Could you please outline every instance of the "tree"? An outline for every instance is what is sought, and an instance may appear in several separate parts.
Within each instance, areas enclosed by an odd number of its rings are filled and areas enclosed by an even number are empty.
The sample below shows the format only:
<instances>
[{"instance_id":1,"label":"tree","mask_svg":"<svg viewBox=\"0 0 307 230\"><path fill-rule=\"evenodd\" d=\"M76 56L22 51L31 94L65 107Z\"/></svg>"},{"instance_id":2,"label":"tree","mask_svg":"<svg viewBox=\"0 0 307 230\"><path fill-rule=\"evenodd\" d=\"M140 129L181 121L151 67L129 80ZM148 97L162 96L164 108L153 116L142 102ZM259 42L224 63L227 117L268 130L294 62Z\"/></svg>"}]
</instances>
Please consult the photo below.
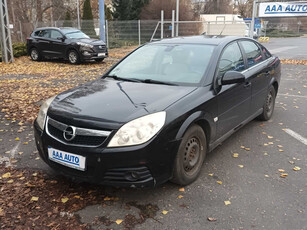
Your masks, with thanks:
<instances>
[{"instance_id":1,"label":"tree","mask_svg":"<svg viewBox=\"0 0 307 230\"><path fill-rule=\"evenodd\" d=\"M142 10L142 8L150 1L148 0L112 0L112 3L114 8L113 15L114 19L121 20L137 20L140 18L140 14Z\"/></svg>"},{"instance_id":2,"label":"tree","mask_svg":"<svg viewBox=\"0 0 307 230\"><path fill-rule=\"evenodd\" d=\"M97 36L95 30L92 11L90 0L85 0L83 8L83 14L81 26L81 30L86 34L91 37L96 38L97 38Z\"/></svg>"},{"instance_id":3,"label":"tree","mask_svg":"<svg viewBox=\"0 0 307 230\"><path fill-rule=\"evenodd\" d=\"M67 11L65 17L64 24L63 22L63 27L73 27L71 19L71 16L69 11Z\"/></svg>"}]
</instances>

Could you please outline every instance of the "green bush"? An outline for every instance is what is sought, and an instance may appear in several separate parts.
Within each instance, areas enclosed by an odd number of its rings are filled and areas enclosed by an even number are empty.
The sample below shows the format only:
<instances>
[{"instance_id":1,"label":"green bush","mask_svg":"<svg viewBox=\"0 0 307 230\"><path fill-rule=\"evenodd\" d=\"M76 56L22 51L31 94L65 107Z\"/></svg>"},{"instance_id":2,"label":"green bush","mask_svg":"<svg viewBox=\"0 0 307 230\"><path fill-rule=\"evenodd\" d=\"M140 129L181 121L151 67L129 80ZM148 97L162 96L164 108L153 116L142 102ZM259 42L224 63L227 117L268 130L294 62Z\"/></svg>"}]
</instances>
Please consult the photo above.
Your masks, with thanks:
<instances>
[{"instance_id":1,"label":"green bush","mask_svg":"<svg viewBox=\"0 0 307 230\"><path fill-rule=\"evenodd\" d=\"M28 55L27 54L27 52L26 43L15 43L11 46L13 47L13 51L14 57L19 57ZM0 61L2 61L1 52L1 48L0 51Z\"/></svg>"}]
</instances>

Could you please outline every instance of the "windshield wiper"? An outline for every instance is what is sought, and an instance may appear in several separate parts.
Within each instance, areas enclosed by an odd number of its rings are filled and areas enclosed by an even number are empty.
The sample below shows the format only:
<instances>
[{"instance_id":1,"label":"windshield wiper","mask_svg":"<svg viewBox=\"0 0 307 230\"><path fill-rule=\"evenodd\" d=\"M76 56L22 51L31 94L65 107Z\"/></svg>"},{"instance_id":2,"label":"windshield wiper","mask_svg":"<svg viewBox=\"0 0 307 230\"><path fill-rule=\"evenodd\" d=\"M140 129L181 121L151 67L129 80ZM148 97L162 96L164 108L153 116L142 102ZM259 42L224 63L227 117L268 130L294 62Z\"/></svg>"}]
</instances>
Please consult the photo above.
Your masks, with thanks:
<instances>
[{"instance_id":1,"label":"windshield wiper","mask_svg":"<svg viewBox=\"0 0 307 230\"><path fill-rule=\"evenodd\" d=\"M119 77L116 75L106 75L102 77L106 77L113 78L115 80L119 80L133 82L143 82L141 80L133 78L123 78Z\"/></svg>"},{"instance_id":2,"label":"windshield wiper","mask_svg":"<svg viewBox=\"0 0 307 230\"><path fill-rule=\"evenodd\" d=\"M155 84L172 85L178 85L173 83L161 81L150 79L146 79L141 82Z\"/></svg>"}]
</instances>

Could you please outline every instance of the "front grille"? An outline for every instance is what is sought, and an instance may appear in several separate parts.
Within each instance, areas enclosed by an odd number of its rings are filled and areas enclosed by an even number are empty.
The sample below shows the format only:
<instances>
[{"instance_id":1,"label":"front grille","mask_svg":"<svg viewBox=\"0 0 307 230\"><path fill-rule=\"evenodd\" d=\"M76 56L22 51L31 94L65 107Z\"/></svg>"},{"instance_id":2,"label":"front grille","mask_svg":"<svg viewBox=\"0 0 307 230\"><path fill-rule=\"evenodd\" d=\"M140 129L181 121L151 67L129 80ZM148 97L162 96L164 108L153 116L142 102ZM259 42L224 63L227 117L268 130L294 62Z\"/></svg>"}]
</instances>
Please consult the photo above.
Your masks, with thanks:
<instances>
[{"instance_id":1,"label":"front grille","mask_svg":"<svg viewBox=\"0 0 307 230\"><path fill-rule=\"evenodd\" d=\"M95 45L94 48L95 52L100 53L106 52L107 50L106 46L104 45Z\"/></svg>"},{"instance_id":2,"label":"front grille","mask_svg":"<svg viewBox=\"0 0 307 230\"><path fill-rule=\"evenodd\" d=\"M127 168L123 168L111 169L106 172L104 176L104 180L108 182L134 182L151 180L153 179L151 173L147 167L143 166L141 167ZM133 177L132 175L137 175L137 177Z\"/></svg>"},{"instance_id":3,"label":"front grille","mask_svg":"<svg viewBox=\"0 0 307 230\"><path fill-rule=\"evenodd\" d=\"M48 135L61 142L67 145L81 146L85 146L91 147L98 146L104 143L104 142L107 138L110 132L97 130L93 130L75 127L74 128L76 133L75 137L71 140L69 141L65 140L64 135L64 130L69 126L62 123L54 120L50 118L47 118L47 127L46 132L47 130Z\"/></svg>"}]
</instances>

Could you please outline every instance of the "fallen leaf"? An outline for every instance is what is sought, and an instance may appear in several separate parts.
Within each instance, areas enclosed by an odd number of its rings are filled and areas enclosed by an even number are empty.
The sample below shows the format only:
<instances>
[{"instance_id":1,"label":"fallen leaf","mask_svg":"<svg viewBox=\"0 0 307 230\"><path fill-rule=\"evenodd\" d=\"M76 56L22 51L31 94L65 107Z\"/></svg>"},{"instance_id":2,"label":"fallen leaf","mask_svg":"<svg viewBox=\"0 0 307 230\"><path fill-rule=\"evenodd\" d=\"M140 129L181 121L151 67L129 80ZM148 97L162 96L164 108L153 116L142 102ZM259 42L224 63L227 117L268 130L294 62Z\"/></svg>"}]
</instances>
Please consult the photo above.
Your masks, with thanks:
<instances>
[{"instance_id":1,"label":"fallen leaf","mask_svg":"<svg viewBox=\"0 0 307 230\"><path fill-rule=\"evenodd\" d=\"M269 145L273 145L275 143L271 142L268 142Z\"/></svg>"},{"instance_id":2,"label":"fallen leaf","mask_svg":"<svg viewBox=\"0 0 307 230\"><path fill-rule=\"evenodd\" d=\"M63 203L65 203L70 199L66 197L62 198L61 201Z\"/></svg>"},{"instance_id":3,"label":"fallen leaf","mask_svg":"<svg viewBox=\"0 0 307 230\"><path fill-rule=\"evenodd\" d=\"M282 149L277 150L280 152L284 152L284 150Z\"/></svg>"},{"instance_id":4,"label":"fallen leaf","mask_svg":"<svg viewBox=\"0 0 307 230\"><path fill-rule=\"evenodd\" d=\"M278 169L279 172L285 172L285 170L283 169Z\"/></svg>"},{"instance_id":5,"label":"fallen leaf","mask_svg":"<svg viewBox=\"0 0 307 230\"><path fill-rule=\"evenodd\" d=\"M184 192L186 190L184 188L180 188L179 190L180 192Z\"/></svg>"},{"instance_id":6,"label":"fallen leaf","mask_svg":"<svg viewBox=\"0 0 307 230\"><path fill-rule=\"evenodd\" d=\"M287 173L283 173L279 176L283 178L284 178L288 176L288 174Z\"/></svg>"},{"instance_id":7,"label":"fallen leaf","mask_svg":"<svg viewBox=\"0 0 307 230\"><path fill-rule=\"evenodd\" d=\"M32 176L36 177L38 174L37 173L33 173Z\"/></svg>"},{"instance_id":8,"label":"fallen leaf","mask_svg":"<svg viewBox=\"0 0 307 230\"><path fill-rule=\"evenodd\" d=\"M115 221L117 225L119 225L124 221L122 219L118 219Z\"/></svg>"},{"instance_id":9,"label":"fallen leaf","mask_svg":"<svg viewBox=\"0 0 307 230\"><path fill-rule=\"evenodd\" d=\"M245 149L246 151L250 151L251 149L246 147Z\"/></svg>"},{"instance_id":10,"label":"fallen leaf","mask_svg":"<svg viewBox=\"0 0 307 230\"><path fill-rule=\"evenodd\" d=\"M20 139L21 138L17 137L16 136L15 141L19 141Z\"/></svg>"},{"instance_id":11,"label":"fallen leaf","mask_svg":"<svg viewBox=\"0 0 307 230\"><path fill-rule=\"evenodd\" d=\"M219 184L222 184L222 181L215 181Z\"/></svg>"},{"instance_id":12,"label":"fallen leaf","mask_svg":"<svg viewBox=\"0 0 307 230\"><path fill-rule=\"evenodd\" d=\"M263 175L268 178L270 176L268 175Z\"/></svg>"},{"instance_id":13,"label":"fallen leaf","mask_svg":"<svg viewBox=\"0 0 307 230\"><path fill-rule=\"evenodd\" d=\"M10 184L14 182L14 180L10 179L12 180L7 181L8 184Z\"/></svg>"},{"instance_id":14,"label":"fallen leaf","mask_svg":"<svg viewBox=\"0 0 307 230\"><path fill-rule=\"evenodd\" d=\"M301 168L297 166L296 165L293 169L294 171L298 171L302 169Z\"/></svg>"},{"instance_id":15,"label":"fallen leaf","mask_svg":"<svg viewBox=\"0 0 307 230\"><path fill-rule=\"evenodd\" d=\"M272 136L266 136L270 139L275 138Z\"/></svg>"},{"instance_id":16,"label":"fallen leaf","mask_svg":"<svg viewBox=\"0 0 307 230\"><path fill-rule=\"evenodd\" d=\"M228 201L224 201L224 203L226 206L231 204L231 202L227 200Z\"/></svg>"},{"instance_id":17,"label":"fallen leaf","mask_svg":"<svg viewBox=\"0 0 307 230\"><path fill-rule=\"evenodd\" d=\"M236 158L240 155L238 153L234 153L233 156L235 158Z\"/></svg>"},{"instance_id":18,"label":"fallen leaf","mask_svg":"<svg viewBox=\"0 0 307 230\"><path fill-rule=\"evenodd\" d=\"M207 174L210 176L211 176L215 175L212 173Z\"/></svg>"},{"instance_id":19,"label":"fallen leaf","mask_svg":"<svg viewBox=\"0 0 307 230\"><path fill-rule=\"evenodd\" d=\"M238 167L243 168L245 166L243 165L238 165Z\"/></svg>"},{"instance_id":20,"label":"fallen leaf","mask_svg":"<svg viewBox=\"0 0 307 230\"><path fill-rule=\"evenodd\" d=\"M31 199L31 201L38 201L39 197L37 197L33 196Z\"/></svg>"},{"instance_id":21,"label":"fallen leaf","mask_svg":"<svg viewBox=\"0 0 307 230\"><path fill-rule=\"evenodd\" d=\"M18 152L19 155L22 155L24 153L22 152Z\"/></svg>"},{"instance_id":22,"label":"fallen leaf","mask_svg":"<svg viewBox=\"0 0 307 230\"><path fill-rule=\"evenodd\" d=\"M179 200L180 199L184 197L182 195L178 195Z\"/></svg>"},{"instance_id":23,"label":"fallen leaf","mask_svg":"<svg viewBox=\"0 0 307 230\"><path fill-rule=\"evenodd\" d=\"M264 146L268 146L268 144L266 143L264 143Z\"/></svg>"},{"instance_id":24,"label":"fallen leaf","mask_svg":"<svg viewBox=\"0 0 307 230\"><path fill-rule=\"evenodd\" d=\"M28 142L25 142L22 144L27 145L28 145Z\"/></svg>"},{"instance_id":25,"label":"fallen leaf","mask_svg":"<svg viewBox=\"0 0 307 230\"><path fill-rule=\"evenodd\" d=\"M269 154L265 152L264 155L267 156Z\"/></svg>"},{"instance_id":26,"label":"fallen leaf","mask_svg":"<svg viewBox=\"0 0 307 230\"><path fill-rule=\"evenodd\" d=\"M5 178L10 178L11 176L11 172L10 174L9 172L4 174L0 177Z\"/></svg>"},{"instance_id":27,"label":"fallen leaf","mask_svg":"<svg viewBox=\"0 0 307 230\"><path fill-rule=\"evenodd\" d=\"M289 162L290 164L294 164L295 162L290 160Z\"/></svg>"},{"instance_id":28,"label":"fallen leaf","mask_svg":"<svg viewBox=\"0 0 307 230\"><path fill-rule=\"evenodd\" d=\"M212 217L208 217L207 219L212 222L218 220L216 218Z\"/></svg>"},{"instance_id":29,"label":"fallen leaf","mask_svg":"<svg viewBox=\"0 0 307 230\"><path fill-rule=\"evenodd\" d=\"M78 199L82 198L80 196L76 195L75 194L74 198Z\"/></svg>"},{"instance_id":30,"label":"fallen leaf","mask_svg":"<svg viewBox=\"0 0 307 230\"><path fill-rule=\"evenodd\" d=\"M163 209L162 214L166 215L168 212L169 211L164 210Z\"/></svg>"},{"instance_id":31,"label":"fallen leaf","mask_svg":"<svg viewBox=\"0 0 307 230\"><path fill-rule=\"evenodd\" d=\"M244 146L240 146L241 149L244 149L246 147Z\"/></svg>"},{"instance_id":32,"label":"fallen leaf","mask_svg":"<svg viewBox=\"0 0 307 230\"><path fill-rule=\"evenodd\" d=\"M283 148L283 146L281 145L276 145L280 148Z\"/></svg>"}]
</instances>

